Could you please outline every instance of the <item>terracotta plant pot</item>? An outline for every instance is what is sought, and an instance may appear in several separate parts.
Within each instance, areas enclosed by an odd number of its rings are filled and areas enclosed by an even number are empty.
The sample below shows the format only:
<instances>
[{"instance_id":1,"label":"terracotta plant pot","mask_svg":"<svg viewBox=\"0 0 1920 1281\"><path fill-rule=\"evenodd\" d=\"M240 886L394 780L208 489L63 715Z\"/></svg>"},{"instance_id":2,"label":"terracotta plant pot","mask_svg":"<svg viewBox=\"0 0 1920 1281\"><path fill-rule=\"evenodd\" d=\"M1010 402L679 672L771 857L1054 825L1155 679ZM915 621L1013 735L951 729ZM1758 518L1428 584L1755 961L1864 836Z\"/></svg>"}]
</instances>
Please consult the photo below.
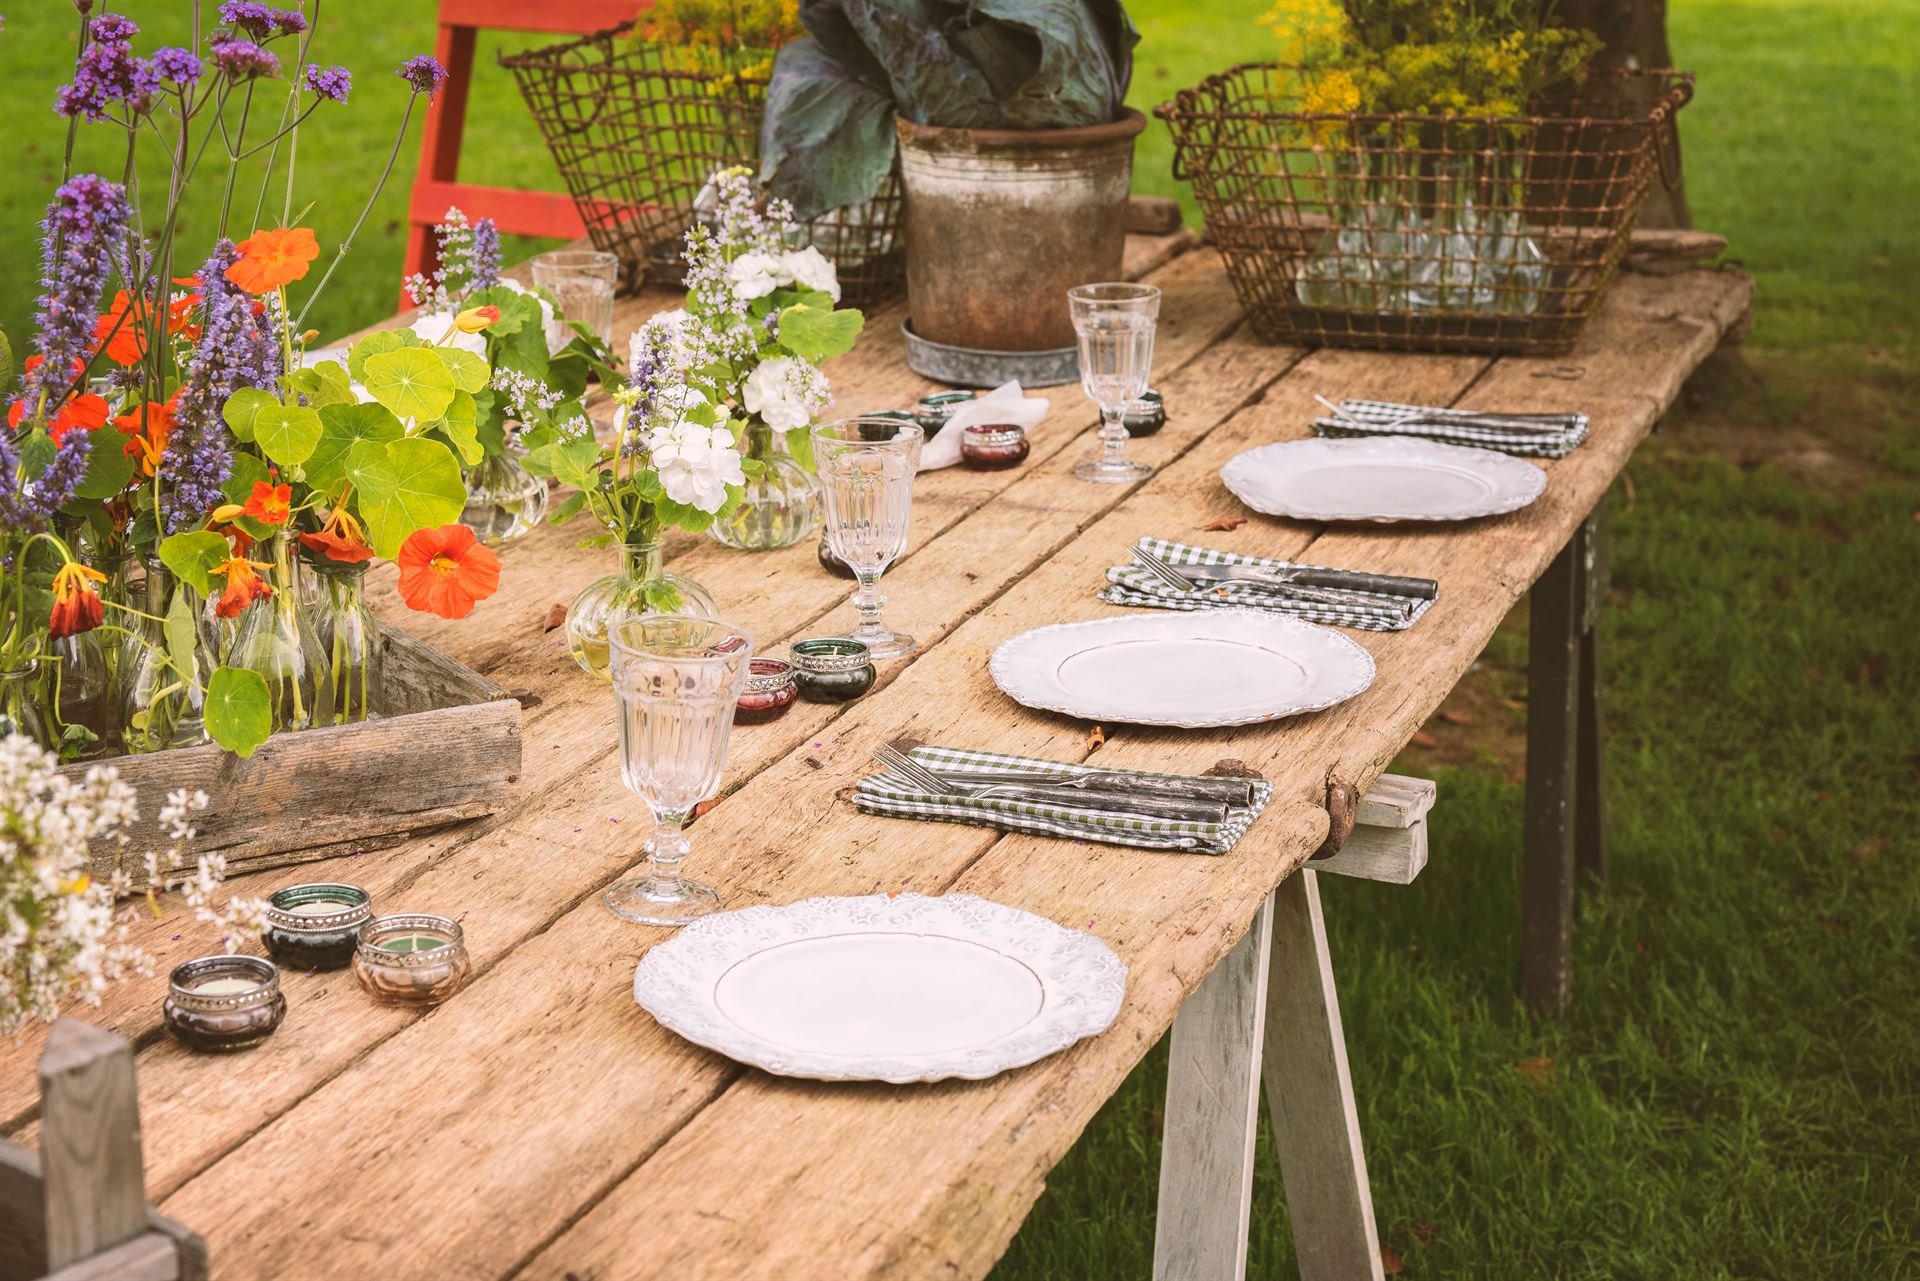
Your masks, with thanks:
<instances>
[{"instance_id":1,"label":"terracotta plant pot","mask_svg":"<svg viewBox=\"0 0 1920 1281\"><path fill-rule=\"evenodd\" d=\"M1129 108L1120 119L1103 125L1059 130L981 130L927 126L896 118L905 195L908 298L913 332L921 338L955 347L1028 353L1074 346L1065 294L1071 286L1121 278L1133 150L1146 118Z\"/></svg>"}]
</instances>

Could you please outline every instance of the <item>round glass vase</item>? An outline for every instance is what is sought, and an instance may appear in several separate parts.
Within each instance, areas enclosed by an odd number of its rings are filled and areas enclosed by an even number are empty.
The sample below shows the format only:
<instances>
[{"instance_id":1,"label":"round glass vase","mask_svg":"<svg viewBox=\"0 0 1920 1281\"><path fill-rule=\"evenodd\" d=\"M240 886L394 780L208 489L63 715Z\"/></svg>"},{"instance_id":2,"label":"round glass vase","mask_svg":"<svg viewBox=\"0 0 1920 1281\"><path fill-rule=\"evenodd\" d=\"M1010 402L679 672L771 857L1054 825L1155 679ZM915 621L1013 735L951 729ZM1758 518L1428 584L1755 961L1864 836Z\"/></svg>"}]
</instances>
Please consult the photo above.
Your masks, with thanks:
<instances>
[{"instance_id":1,"label":"round glass vase","mask_svg":"<svg viewBox=\"0 0 1920 1281\"><path fill-rule=\"evenodd\" d=\"M148 558L132 632L121 648L118 665L120 739L125 753L136 754L197 745L208 740L204 720L204 701L208 682L217 664L199 600L191 587L177 582L158 557ZM176 636L170 636L166 620L177 618Z\"/></svg>"},{"instance_id":2,"label":"round glass vase","mask_svg":"<svg viewBox=\"0 0 1920 1281\"><path fill-rule=\"evenodd\" d=\"M620 618L658 614L678 614L717 619L717 607L708 591L692 579L665 570L660 542L622 545L622 572L596 580L581 591L568 608L565 626L571 655L583 670L603 680L610 680L608 628Z\"/></svg>"},{"instance_id":3,"label":"round glass vase","mask_svg":"<svg viewBox=\"0 0 1920 1281\"><path fill-rule=\"evenodd\" d=\"M117 711L111 696L111 678L104 645L98 632L93 630L47 640L50 659L41 665L46 681L45 702L53 711L53 725L49 727L57 740L63 740L75 726L85 730L90 736L82 747L68 753L68 758L83 760L100 756L108 750L117 727Z\"/></svg>"},{"instance_id":4,"label":"round glass vase","mask_svg":"<svg viewBox=\"0 0 1920 1281\"><path fill-rule=\"evenodd\" d=\"M230 665L260 673L267 682L270 711L270 732L293 731L334 724L333 688L326 655L308 611L302 603L290 535L282 532L272 539L273 593L249 606L242 615L227 660Z\"/></svg>"},{"instance_id":5,"label":"round glass vase","mask_svg":"<svg viewBox=\"0 0 1920 1281\"><path fill-rule=\"evenodd\" d=\"M744 550L771 550L791 546L807 538L820 528L819 486L816 478L787 451L784 434L775 432L766 424L750 420L747 426L743 452L746 459L759 464L759 475L749 475L741 501L733 512L714 522L710 529L711 536L722 544Z\"/></svg>"},{"instance_id":6,"label":"round glass vase","mask_svg":"<svg viewBox=\"0 0 1920 1281\"><path fill-rule=\"evenodd\" d=\"M529 472L522 462L523 452L511 441L504 450L464 472L468 498L458 523L472 529L482 544L493 548L518 540L536 528L546 513L550 496L546 480Z\"/></svg>"},{"instance_id":7,"label":"round glass vase","mask_svg":"<svg viewBox=\"0 0 1920 1281\"><path fill-rule=\"evenodd\" d=\"M5 660L0 660L0 735L22 734L43 748L52 746L47 734L47 723L41 709L39 666L35 660L24 659L16 666L8 666Z\"/></svg>"},{"instance_id":8,"label":"round glass vase","mask_svg":"<svg viewBox=\"0 0 1920 1281\"><path fill-rule=\"evenodd\" d=\"M380 716L383 649L378 625L364 598L364 578L371 561L355 563L307 564L307 574L319 584L320 603L314 613L314 629L326 656L333 701L333 724L366 722Z\"/></svg>"}]
</instances>

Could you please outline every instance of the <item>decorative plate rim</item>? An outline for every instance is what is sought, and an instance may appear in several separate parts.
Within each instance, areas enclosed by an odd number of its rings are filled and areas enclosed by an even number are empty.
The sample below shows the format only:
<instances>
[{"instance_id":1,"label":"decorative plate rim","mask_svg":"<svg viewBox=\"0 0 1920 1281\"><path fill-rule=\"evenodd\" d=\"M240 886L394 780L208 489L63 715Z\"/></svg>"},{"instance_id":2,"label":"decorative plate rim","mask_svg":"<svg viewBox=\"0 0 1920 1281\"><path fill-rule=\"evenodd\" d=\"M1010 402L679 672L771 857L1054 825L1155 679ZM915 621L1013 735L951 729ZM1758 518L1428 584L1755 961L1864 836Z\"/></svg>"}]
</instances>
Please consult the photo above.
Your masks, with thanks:
<instances>
[{"instance_id":1,"label":"decorative plate rim","mask_svg":"<svg viewBox=\"0 0 1920 1281\"><path fill-rule=\"evenodd\" d=\"M783 905L763 905L719 913L692 922L646 953L636 967L633 984L636 1002L662 1026L693 1043L777 1075L819 1080L870 1080L903 1084L954 1079L981 1080L1036 1061L1111 1027L1123 1002L1128 968L1106 943L1090 933L1062 926L1045 917L968 893L818 896ZM1044 996L1040 1012L1015 1031L985 1044L914 1055L844 1056L772 1045L729 1018L713 999L716 984L725 973L750 955L792 942L850 932L932 934L984 945L1029 967L1040 979ZM1022 951L994 945L1009 941L1024 943ZM899 928L871 929L877 923Z\"/></svg>"},{"instance_id":2,"label":"decorative plate rim","mask_svg":"<svg viewBox=\"0 0 1920 1281\"><path fill-rule=\"evenodd\" d=\"M1221 481L1242 503L1263 514L1323 522L1412 523L1447 523L1506 514L1530 506L1545 491L1549 473L1526 460L1498 451L1401 436L1378 435L1342 438L1312 437L1269 443L1238 453L1220 468ZM1524 479L1521 487L1488 505L1453 514L1359 513L1316 510L1274 501L1249 488L1258 478L1247 474L1263 455L1304 446L1332 453L1395 452L1424 456L1423 461L1446 461L1471 470Z\"/></svg>"},{"instance_id":3,"label":"decorative plate rim","mask_svg":"<svg viewBox=\"0 0 1920 1281\"><path fill-rule=\"evenodd\" d=\"M1375 660L1365 648L1330 627L1260 609L1235 607L1181 612L1138 612L1027 629L1000 643L989 659L990 675L1002 692L1025 706L1082 719L1177 728L1213 728L1262 723L1321 710L1343 703L1365 691L1378 675ZM1281 704L1279 709L1254 715L1156 717L1106 710L1086 710L1087 705L1071 706L1050 702L1037 681L1014 668L1019 648L1041 634L1068 630L1117 627L1135 623L1156 623L1167 627L1224 622L1242 617L1261 626L1323 635L1345 650L1346 657L1358 657L1360 676L1325 699Z\"/></svg>"}]
</instances>

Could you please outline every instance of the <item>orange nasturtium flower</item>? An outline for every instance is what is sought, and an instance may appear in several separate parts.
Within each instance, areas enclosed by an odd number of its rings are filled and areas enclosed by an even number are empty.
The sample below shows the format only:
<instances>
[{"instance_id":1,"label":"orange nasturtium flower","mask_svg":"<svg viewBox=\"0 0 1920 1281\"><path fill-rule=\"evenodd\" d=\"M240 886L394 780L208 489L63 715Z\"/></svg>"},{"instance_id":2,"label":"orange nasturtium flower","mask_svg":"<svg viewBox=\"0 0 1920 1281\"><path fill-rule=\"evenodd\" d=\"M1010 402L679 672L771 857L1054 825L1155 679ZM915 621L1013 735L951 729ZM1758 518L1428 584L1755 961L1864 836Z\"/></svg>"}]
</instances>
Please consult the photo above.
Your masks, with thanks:
<instances>
[{"instance_id":1,"label":"orange nasturtium flower","mask_svg":"<svg viewBox=\"0 0 1920 1281\"><path fill-rule=\"evenodd\" d=\"M104 343L104 352L115 364L130 367L138 363L146 354L149 306L144 298L134 299L124 289L117 293L109 310L97 319L94 334L95 343ZM172 299L168 305L168 331L170 335L186 335L190 340L198 337L199 327L191 323L191 313L203 300L198 293Z\"/></svg>"},{"instance_id":2,"label":"orange nasturtium flower","mask_svg":"<svg viewBox=\"0 0 1920 1281\"><path fill-rule=\"evenodd\" d=\"M332 561L344 563L359 563L371 559L375 553L365 541L360 523L341 505L333 508L321 531L299 535L299 540L303 547Z\"/></svg>"},{"instance_id":3,"label":"orange nasturtium flower","mask_svg":"<svg viewBox=\"0 0 1920 1281\"><path fill-rule=\"evenodd\" d=\"M211 571L226 577L227 583L218 600L214 611L221 618L233 618L256 599L273 594L273 587L258 575L257 570L271 568L267 564L248 560L240 556L233 556Z\"/></svg>"},{"instance_id":4,"label":"orange nasturtium flower","mask_svg":"<svg viewBox=\"0 0 1920 1281\"><path fill-rule=\"evenodd\" d=\"M500 309L492 304L461 310L454 319L454 327L463 333L477 333L498 322L501 317Z\"/></svg>"},{"instance_id":5,"label":"orange nasturtium flower","mask_svg":"<svg viewBox=\"0 0 1920 1281\"><path fill-rule=\"evenodd\" d=\"M70 394L55 409L49 422L49 434L56 444L63 440L67 432L76 428L90 431L105 425L110 410L105 399L93 393ZM8 427L18 427L30 407L26 399L15 400L8 412ZM44 356L27 357L22 367L22 374L31 373L44 361ZM76 379L84 369L84 363L77 358L73 363Z\"/></svg>"},{"instance_id":6,"label":"orange nasturtium flower","mask_svg":"<svg viewBox=\"0 0 1920 1281\"><path fill-rule=\"evenodd\" d=\"M163 403L146 402L113 419L116 429L128 437L123 449L125 454L136 459L145 477L156 475L174 426L175 398Z\"/></svg>"},{"instance_id":7,"label":"orange nasturtium flower","mask_svg":"<svg viewBox=\"0 0 1920 1281\"><path fill-rule=\"evenodd\" d=\"M287 484L274 484L256 481L251 494L244 504L224 504L212 513L212 519L219 523L229 522L243 514L269 526L285 524L290 514L291 486Z\"/></svg>"},{"instance_id":8,"label":"orange nasturtium flower","mask_svg":"<svg viewBox=\"0 0 1920 1281\"><path fill-rule=\"evenodd\" d=\"M499 564L493 552L478 542L473 530L458 524L417 530L404 541L397 559L400 595L410 608L455 620L468 616L477 602L493 595L499 586Z\"/></svg>"},{"instance_id":9,"label":"orange nasturtium flower","mask_svg":"<svg viewBox=\"0 0 1920 1281\"><path fill-rule=\"evenodd\" d=\"M236 246L242 257L225 271L228 279L245 291L256 295L269 293L290 282L303 278L319 253L317 241L310 228L259 230Z\"/></svg>"},{"instance_id":10,"label":"orange nasturtium flower","mask_svg":"<svg viewBox=\"0 0 1920 1281\"><path fill-rule=\"evenodd\" d=\"M65 638L94 629L102 623L104 616L103 604L92 584L106 580L105 574L77 562L68 561L55 573L52 584L53 603L49 620L49 635L53 638Z\"/></svg>"}]
</instances>

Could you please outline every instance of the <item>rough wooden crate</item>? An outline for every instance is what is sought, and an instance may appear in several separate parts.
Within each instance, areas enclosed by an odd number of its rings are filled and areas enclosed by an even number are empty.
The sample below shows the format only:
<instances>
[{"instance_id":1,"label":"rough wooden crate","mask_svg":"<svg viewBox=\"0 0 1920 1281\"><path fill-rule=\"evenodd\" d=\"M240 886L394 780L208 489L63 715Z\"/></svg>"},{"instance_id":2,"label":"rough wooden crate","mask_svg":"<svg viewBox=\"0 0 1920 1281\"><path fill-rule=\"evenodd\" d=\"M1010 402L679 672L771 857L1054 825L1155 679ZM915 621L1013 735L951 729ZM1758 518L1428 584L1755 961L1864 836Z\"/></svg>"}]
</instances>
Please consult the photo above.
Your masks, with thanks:
<instances>
[{"instance_id":1,"label":"rough wooden crate","mask_svg":"<svg viewBox=\"0 0 1920 1281\"><path fill-rule=\"evenodd\" d=\"M167 793L182 788L206 791L210 804L197 818L190 854L224 853L230 873L300 863L391 844L433 828L486 815L503 807L522 767L522 713L519 703L493 682L403 633L382 623L384 716L369 722L275 735L245 759L210 744L111 760L138 794L140 816L127 841L94 851L94 875L108 875L119 861L143 884L142 854L168 844L155 819ZM87 764L62 767L70 775L84 774Z\"/></svg>"}]
</instances>

